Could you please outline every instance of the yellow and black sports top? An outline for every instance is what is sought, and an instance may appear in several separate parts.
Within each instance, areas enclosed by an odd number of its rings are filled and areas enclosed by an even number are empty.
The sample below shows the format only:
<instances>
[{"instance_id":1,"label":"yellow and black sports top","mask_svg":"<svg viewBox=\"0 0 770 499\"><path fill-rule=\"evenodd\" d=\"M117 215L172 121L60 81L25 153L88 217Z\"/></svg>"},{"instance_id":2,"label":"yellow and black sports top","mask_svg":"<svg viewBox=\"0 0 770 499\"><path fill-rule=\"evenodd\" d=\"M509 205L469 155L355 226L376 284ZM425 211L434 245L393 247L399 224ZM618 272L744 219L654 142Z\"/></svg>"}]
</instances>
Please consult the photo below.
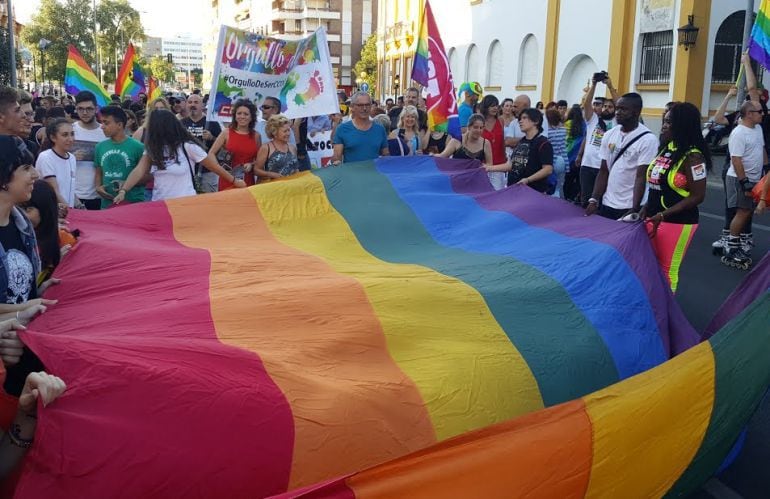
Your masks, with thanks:
<instances>
[{"instance_id":1,"label":"yellow and black sports top","mask_svg":"<svg viewBox=\"0 0 770 499\"><path fill-rule=\"evenodd\" d=\"M670 142L662 153L657 156L649 166L647 172L648 195L647 210L647 216L652 216L669 208L689 196L687 177L681 169L689 155L696 153L701 154L700 150L696 148L691 148L674 163L674 153L678 150L672 141ZM694 208L666 217L666 222L685 224L697 224L699 219L699 208ZM703 169L702 175L705 177L706 164L694 166Z\"/></svg>"}]
</instances>

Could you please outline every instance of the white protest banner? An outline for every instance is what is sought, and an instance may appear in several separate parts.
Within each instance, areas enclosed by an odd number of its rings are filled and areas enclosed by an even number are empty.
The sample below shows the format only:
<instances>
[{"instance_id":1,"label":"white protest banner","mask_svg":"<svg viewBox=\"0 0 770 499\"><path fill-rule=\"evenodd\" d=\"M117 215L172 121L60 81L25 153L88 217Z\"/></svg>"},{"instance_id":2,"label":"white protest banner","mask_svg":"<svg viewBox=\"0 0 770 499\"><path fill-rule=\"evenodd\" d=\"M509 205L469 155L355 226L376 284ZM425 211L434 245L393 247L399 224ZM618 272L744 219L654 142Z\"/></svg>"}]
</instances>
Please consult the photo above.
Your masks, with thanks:
<instances>
[{"instance_id":1,"label":"white protest banner","mask_svg":"<svg viewBox=\"0 0 770 499\"><path fill-rule=\"evenodd\" d=\"M281 101L281 112L290 119L336 113L339 109L325 29L321 27L311 36L298 40L286 40L254 34L226 26L221 26L207 114L207 119L215 121L231 121L232 103L239 99L247 98L259 106L266 97L275 97Z\"/></svg>"},{"instance_id":2,"label":"white protest banner","mask_svg":"<svg viewBox=\"0 0 770 499\"><path fill-rule=\"evenodd\" d=\"M325 168L333 156L332 131L330 130L325 130L314 134L312 137L308 136L308 156L312 169Z\"/></svg>"}]
</instances>

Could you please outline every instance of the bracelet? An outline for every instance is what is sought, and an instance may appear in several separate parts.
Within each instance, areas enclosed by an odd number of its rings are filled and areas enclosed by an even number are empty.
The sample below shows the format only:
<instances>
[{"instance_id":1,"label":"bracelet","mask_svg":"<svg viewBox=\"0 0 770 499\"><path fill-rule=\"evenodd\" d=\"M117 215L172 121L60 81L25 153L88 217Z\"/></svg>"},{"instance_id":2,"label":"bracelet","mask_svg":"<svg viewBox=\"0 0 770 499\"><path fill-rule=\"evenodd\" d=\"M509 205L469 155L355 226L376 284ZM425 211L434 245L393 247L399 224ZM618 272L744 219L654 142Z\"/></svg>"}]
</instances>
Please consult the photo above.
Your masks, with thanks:
<instances>
[{"instance_id":1,"label":"bracelet","mask_svg":"<svg viewBox=\"0 0 770 499\"><path fill-rule=\"evenodd\" d=\"M24 439L20 437L21 427L17 424L13 424L9 429L8 433L9 439L14 446L24 449L29 449L33 442L34 442L34 438L30 439Z\"/></svg>"},{"instance_id":2,"label":"bracelet","mask_svg":"<svg viewBox=\"0 0 770 499\"><path fill-rule=\"evenodd\" d=\"M589 204L598 204L598 200L596 198L590 197L588 201Z\"/></svg>"}]
</instances>

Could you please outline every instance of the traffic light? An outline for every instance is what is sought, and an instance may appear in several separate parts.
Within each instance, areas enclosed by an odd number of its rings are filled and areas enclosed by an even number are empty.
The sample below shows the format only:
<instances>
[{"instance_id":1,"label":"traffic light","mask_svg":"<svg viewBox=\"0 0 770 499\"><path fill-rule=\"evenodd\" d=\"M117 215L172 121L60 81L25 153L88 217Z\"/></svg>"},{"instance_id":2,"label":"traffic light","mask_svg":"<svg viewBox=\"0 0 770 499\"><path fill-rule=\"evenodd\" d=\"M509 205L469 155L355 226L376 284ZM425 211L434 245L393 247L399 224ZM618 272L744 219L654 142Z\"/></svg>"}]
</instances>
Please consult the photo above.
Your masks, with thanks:
<instances>
[{"instance_id":1,"label":"traffic light","mask_svg":"<svg viewBox=\"0 0 770 499\"><path fill-rule=\"evenodd\" d=\"M169 64L173 64L173 55L172 53L168 53L167 56L167 61Z\"/></svg>"}]
</instances>

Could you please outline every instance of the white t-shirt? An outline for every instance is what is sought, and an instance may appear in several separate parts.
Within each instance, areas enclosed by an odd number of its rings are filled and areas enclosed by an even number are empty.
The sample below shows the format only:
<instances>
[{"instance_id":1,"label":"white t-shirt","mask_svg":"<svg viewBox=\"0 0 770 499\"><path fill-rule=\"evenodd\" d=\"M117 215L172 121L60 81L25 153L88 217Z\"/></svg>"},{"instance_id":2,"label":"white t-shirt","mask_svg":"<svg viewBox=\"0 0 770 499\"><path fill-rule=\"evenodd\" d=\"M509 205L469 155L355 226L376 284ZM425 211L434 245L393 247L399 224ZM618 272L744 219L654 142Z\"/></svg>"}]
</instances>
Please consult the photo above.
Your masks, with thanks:
<instances>
[{"instance_id":1,"label":"white t-shirt","mask_svg":"<svg viewBox=\"0 0 770 499\"><path fill-rule=\"evenodd\" d=\"M585 146L583 154L581 166L584 166L597 169L601 167L601 162L602 158L600 150L604 135L610 130L614 128L614 121L607 122L607 132L603 131L599 124L599 117L595 112L592 117L586 124L586 130L587 130Z\"/></svg>"},{"instance_id":2,"label":"white t-shirt","mask_svg":"<svg viewBox=\"0 0 770 499\"><path fill-rule=\"evenodd\" d=\"M637 170L640 165L649 165L657 156L659 144L658 138L654 134L649 133L635 141L619 158L615 155L633 139L650 130L640 123L636 129L628 133L624 133L621 126L617 126L606 132L603 136L600 149L601 159L606 161L609 169L609 175L607 189L602 200L603 205L616 209L625 209L633 207L633 193Z\"/></svg>"},{"instance_id":3,"label":"white t-shirt","mask_svg":"<svg viewBox=\"0 0 770 499\"><path fill-rule=\"evenodd\" d=\"M71 208L75 206L75 194L76 172L77 162L74 155L69 152L67 158L63 158L56 153L53 149L49 149L40 153L36 162L36 168L41 178L47 179L52 177L56 179L60 195L66 201L67 205Z\"/></svg>"},{"instance_id":4,"label":"white t-shirt","mask_svg":"<svg viewBox=\"0 0 770 499\"><path fill-rule=\"evenodd\" d=\"M75 143L73 149L73 153L78 150L83 151L88 159L81 161L77 161L75 188L75 193L77 198L86 200L99 198L95 188L95 183L94 150L97 143L107 139L99 125L94 129L84 129L79 121L73 124Z\"/></svg>"},{"instance_id":5,"label":"white t-shirt","mask_svg":"<svg viewBox=\"0 0 770 499\"><path fill-rule=\"evenodd\" d=\"M740 123L731 133L729 139L729 152L731 156L741 157L746 175L750 181L757 182L761 179L764 156L764 139L761 126L757 125L753 128L749 128ZM732 177L737 177L732 161L727 174Z\"/></svg>"},{"instance_id":6,"label":"white t-shirt","mask_svg":"<svg viewBox=\"0 0 770 499\"><path fill-rule=\"evenodd\" d=\"M177 151L176 161L168 158L165 162L165 169L158 169L156 165L151 166L151 172L154 177L154 183L152 199L153 201L170 199L195 195L196 193L192 178L192 172L195 164L200 162L206 158L207 154L205 150L196 144L187 142L184 146L184 152L181 146ZM188 159L193 164L188 163Z\"/></svg>"}]
</instances>

